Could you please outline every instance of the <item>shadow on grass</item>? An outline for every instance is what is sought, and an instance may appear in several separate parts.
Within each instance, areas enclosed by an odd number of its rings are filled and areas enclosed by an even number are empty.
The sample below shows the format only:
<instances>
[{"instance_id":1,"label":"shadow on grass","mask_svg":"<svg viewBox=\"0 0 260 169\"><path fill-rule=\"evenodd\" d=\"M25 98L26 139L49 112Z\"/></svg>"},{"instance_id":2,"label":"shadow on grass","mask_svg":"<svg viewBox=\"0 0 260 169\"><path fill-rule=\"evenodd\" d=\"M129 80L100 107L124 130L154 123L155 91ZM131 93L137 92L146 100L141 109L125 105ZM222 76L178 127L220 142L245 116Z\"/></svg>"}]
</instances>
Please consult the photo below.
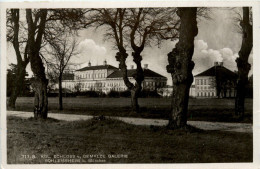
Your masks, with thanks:
<instances>
[{"instance_id":1,"label":"shadow on grass","mask_svg":"<svg viewBox=\"0 0 260 169\"><path fill-rule=\"evenodd\" d=\"M28 121L33 121L37 122L35 121L40 122L48 122L46 123L54 122L58 122L62 121L54 118L52 118L48 117L47 119L43 119L41 118L35 119L34 117L30 117L29 119L28 117Z\"/></svg>"},{"instance_id":2,"label":"shadow on grass","mask_svg":"<svg viewBox=\"0 0 260 169\"><path fill-rule=\"evenodd\" d=\"M217 131L203 131L188 125L188 130L183 129L173 130L169 130L165 127L149 126L137 126L113 119L107 118L102 116L84 121L75 121L71 122L52 119L47 119L45 122L41 121L36 121L32 118L26 119L15 117L7 117L7 158L8 164L19 164L23 163L30 164L41 163L46 163L45 159L41 158L40 155L48 155L51 159L57 154L69 154L81 156L85 154L101 154L107 156L110 154L116 155L120 154L127 155L127 158L105 158L105 163L181 163L216 162L252 162L253 154L253 141L252 133L221 132ZM35 155L36 159L28 159L22 158L22 154ZM88 159L80 163L88 163Z\"/></svg>"}]
</instances>

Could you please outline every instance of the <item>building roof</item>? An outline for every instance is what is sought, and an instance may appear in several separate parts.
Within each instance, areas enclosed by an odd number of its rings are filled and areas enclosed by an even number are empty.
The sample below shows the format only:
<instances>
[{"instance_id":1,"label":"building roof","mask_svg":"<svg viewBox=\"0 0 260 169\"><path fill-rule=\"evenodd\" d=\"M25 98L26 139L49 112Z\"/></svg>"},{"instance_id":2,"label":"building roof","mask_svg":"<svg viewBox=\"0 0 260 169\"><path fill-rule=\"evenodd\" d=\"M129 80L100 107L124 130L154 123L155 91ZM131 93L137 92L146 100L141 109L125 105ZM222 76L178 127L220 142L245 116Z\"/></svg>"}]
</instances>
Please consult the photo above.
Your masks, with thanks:
<instances>
[{"instance_id":1,"label":"building roof","mask_svg":"<svg viewBox=\"0 0 260 169\"><path fill-rule=\"evenodd\" d=\"M62 80L74 80L74 74L72 73L64 73L62 76Z\"/></svg>"},{"instance_id":2,"label":"building roof","mask_svg":"<svg viewBox=\"0 0 260 169\"><path fill-rule=\"evenodd\" d=\"M215 75L223 76L227 78L233 78L231 79L237 78L237 74L236 73L231 71L223 66L214 66L212 67L201 73L200 73L194 77L203 76L217 76Z\"/></svg>"},{"instance_id":3,"label":"building roof","mask_svg":"<svg viewBox=\"0 0 260 169\"><path fill-rule=\"evenodd\" d=\"M144 77L154 77L167 78L149 69L144 69ZM118 70L116 70L116 71L109 75L107 78L122 78L123 76L123 75L122 71ZM136 69L130 69L126 71L128 72L127 73L128 77L134 77L132 76L136 73Z\"/></svg>"},{"instance_id":4,"label":"building roof","mask_svg":"<svg viewBox=\"0 0 260 169\"><path fill-rule=\"evenodd\" d=\"M80 71L93 70L108 69L119 69L111 65L98 65L96 66L88 66L77 70L75 71Z\"/></svg>"}]
</instances>

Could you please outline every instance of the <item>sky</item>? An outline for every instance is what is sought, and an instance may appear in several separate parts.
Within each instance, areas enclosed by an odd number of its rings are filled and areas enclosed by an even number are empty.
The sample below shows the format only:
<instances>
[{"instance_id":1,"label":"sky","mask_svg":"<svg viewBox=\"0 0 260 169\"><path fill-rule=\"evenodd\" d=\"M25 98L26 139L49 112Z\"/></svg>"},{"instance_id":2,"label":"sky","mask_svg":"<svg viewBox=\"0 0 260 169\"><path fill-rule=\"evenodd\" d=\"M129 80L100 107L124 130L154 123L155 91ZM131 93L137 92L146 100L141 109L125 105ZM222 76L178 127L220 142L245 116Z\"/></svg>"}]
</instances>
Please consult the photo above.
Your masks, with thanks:
<instances>
[{"instance_id":1,"label":"sky","mask_svg":"<svg viewBox=\"0 0 260 169\"><path fill-rule=\"evenodd\" d=\"M238 56L238 54L242 40L242 35L237 32L233 24L232 17L233 16L230 10L218 8L211 9L210 15L212 19L208 20L200 20L198 23L199 32L194 41L195 46L192 60L196 63L193 71L193 75L200 73L213 66L215 61L224 62L224 66L232 71L237 70L235 60ZM77 39L79 43L77 50L81 53L77 56L74 56L71 60L71 62L81 64L82 67L87 66L88 62L91 62L91 65L102 65L105 59L108 64L118 67L118 63L115 58L116 50L113 49L113 41L104 40L103 35L105 31L104 29L93 30L93 28L79 31ZM148 68L168 78L168 84L171 85L171 77L169 73L167 73L166 68L168 61L167 55L174 47L177 41L164 41L160 47L154 46L146 47L141 55L143 56L142 65L148 64ZM7 51L7 60L8 64L16 62L15 54L12 46L9 44ZM127 66L135 65L131 54L132 50L128 50ZM253 64L252 52L249 58L249 63L252 64L250 74L252 74ZM28 64L27 69L30 75L33 75Z\"/></svg>"}]
</instances>

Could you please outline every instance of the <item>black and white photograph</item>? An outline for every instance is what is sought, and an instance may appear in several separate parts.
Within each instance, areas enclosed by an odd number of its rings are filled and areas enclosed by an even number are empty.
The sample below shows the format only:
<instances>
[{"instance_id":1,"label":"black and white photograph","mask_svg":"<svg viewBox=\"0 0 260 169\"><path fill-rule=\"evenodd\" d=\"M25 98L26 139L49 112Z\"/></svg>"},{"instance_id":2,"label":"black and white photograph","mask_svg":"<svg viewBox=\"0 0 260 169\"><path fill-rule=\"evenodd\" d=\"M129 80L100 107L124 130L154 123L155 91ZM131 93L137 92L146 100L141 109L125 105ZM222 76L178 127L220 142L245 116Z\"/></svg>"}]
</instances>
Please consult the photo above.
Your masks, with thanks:
<instances>
[{"instance_id":1,"label":"black and white photograph","mask_svg":"<svg viewBox=\"0 0 260 169\"><path fill-rule=\"evenodd\" d=\"M96 5L85 3L80 6L44 5L30 2L13 5L8 4L1 8L2 21L1 32L1 128L3 135L1 139L1 149L6 168L13 166L26 166L32 163L47 167L59 164L65 167L70 164L79 165L85 167L102 164L104 168L112 164L168 164L172 165L183 164L219 164L228 163L232 167L237 166L252 167L259 155L255 156L255 137L257 133L253 132L253 122L255 122L255 100L257 90L253 76L260 76L254 69L258 66L254 59L259 55L254 43L256 34L255 22L259 25L259 3L228 3L220 5L197 3L186 5L169 2L165 5L144 3L136 3L115 5L107 3Z\"/></svg>"}]
</instances>

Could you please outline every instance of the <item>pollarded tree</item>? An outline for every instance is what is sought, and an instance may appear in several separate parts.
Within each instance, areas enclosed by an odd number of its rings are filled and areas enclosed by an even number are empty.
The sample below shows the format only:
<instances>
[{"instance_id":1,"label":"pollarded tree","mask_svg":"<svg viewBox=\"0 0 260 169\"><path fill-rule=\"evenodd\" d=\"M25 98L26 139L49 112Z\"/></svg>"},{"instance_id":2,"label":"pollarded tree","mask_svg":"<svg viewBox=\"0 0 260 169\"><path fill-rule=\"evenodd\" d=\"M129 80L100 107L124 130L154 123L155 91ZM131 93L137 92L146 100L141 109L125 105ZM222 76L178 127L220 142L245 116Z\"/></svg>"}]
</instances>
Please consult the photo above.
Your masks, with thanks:
<instances>
[{"instance_id":1,"label":"pollarded tree","mask_svg":"<svg viewBox=\"0 0 260 169\"><path fill-rule=\"evenodd\" d=\"M177 38L177 32L179 20L176 20L176 16L169 15L170 11L171 12L177 9L175 8L146 8L144 9L140 8L132 9L120 8L118 9L94 9L90 10L90 15L88 15L89 23L92 23L92 26L98 28L102 26L106 27L106 32L105 37L108 39L112 39L115 43L115 45L119 52L116 53L116 58L119 63L119 67L122 72L124 82L127 87L131 92L132 107L134 111L138 112L139 108L138 101L138 95L142 88L142 83L144 79L143 70L141 64L142 58L141 54L145 47L153 41L157 40L158 43L165 39L173 39ZM132 83L128 78L127 72L126 59L128 55L126 51L127 45L129 43L133 51L132 55L137 67L136 72L134 76L136 83Z\"/></svg>"},{"instance_id":2,"label":"pollarded tree","mask_svg":"<svg viewBox=\"0 0 260 169\"><path fill-rule=\"evenodd\" d=\"M187 126L187 113L188 109L189 93L190 87L193 81L192 71L194 67L194 61L193 63L192 58L194 51L194 39L196 35L197 37L198 31L197 22L196 18L197 18L197 7L185 7L183 8L178 8L177 14L180 18L179 40L174 49L168 55L168 59L169 65L167 65L167 71L171 74L172 78L173 90L171 111L171 115L169 121L168 128L181 128Z\"/></svg>"},{"instance_id":3,"label":"pollarded tree","mask_svg":"<svg viewBox=\"0 0 260 169\"><path fill-rule=\"evenodd\" d=\"M136 73L133 75L136 82L135 86L133 83L131 90L132 106L134 111L139 112L138 97L142 88L142 83L144 79L144 75L143 70L141 64L142 58L141 54L145 47L150 44L155 42L160 44L162 40L166 40L169 39L174 40L178 37L178 33L179 21L180 21L175 14L169 16L169 13L176 13L176 8L134 8L129 10L128 15L126 20L126 24L129 28L130 42L132 50L133 61L135 62L136 66Z\"/></svg>"},{"instance_id":4,"label":"pollarded tree","mask_svg":"<svg viewBox=\"0 0 260 169\"><path fill-rule=\"evenodd\" d=\"M236 60L237 65L238 69L237 93L236 95L235 106L235 114L241 118L245 117L244 116L244 105L246 93L246 86L248 82L248 74L251 67L252 66L248 63L248 59L252 49L253 45L253 39L252 24L250 16L250 8L248 7L243 7L243 16L239 23L242 31L242 44L239 52L239 56Z\"/></svg>"},{"instance_id":5,"label":"pollarded tree","mask_svg":"<svg viewBox=\"0 0 260 169\"><path fill-rule=\"evenodd\" d=\"M102 8L100 9L91 9L88 15L87 16L88 23L90 23L90 25L96 27L94 28L104 27L106 28L106 32L104 36L108 39L112 40L114 42L114 46L118 51L116 54L116 59L119 63L119 67L123 75L123 79L125 84L130 91L134 86L130 81L128 77L127 72L126 60L128 56L126 49L126 46L125 37L127 37L127 28L126 21L127 13L127 9L120 9L122 8L114 9L108 9Z\"/></svg>"}]
</instances>

